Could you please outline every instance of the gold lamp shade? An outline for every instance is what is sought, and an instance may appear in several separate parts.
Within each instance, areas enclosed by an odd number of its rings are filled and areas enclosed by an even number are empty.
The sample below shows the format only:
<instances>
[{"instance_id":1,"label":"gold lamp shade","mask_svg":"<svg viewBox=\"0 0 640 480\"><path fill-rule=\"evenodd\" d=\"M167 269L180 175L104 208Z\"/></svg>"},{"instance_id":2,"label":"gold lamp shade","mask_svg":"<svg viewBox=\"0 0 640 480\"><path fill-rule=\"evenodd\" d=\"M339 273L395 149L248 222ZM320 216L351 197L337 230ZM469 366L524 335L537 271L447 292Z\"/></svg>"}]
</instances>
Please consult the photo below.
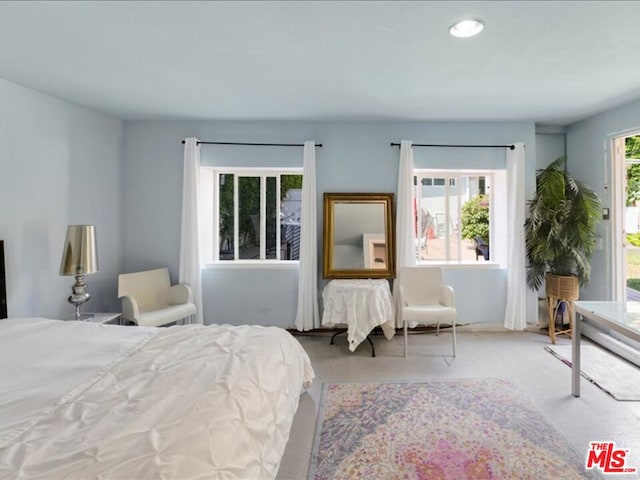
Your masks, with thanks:
<instances>
[{"instance_id":1,"label":"gold lamp shade","mask_svg":"<svg viewBox=\"0 0 640 480\"><path fill-rule=\"evenodd\" d=\"M91 274L99 271L98 262L95 226L91 225L69 225L67 229L60 269L60 275L78 275Z\"/></svg>"},{"instance_id":2,"label":"gold lamp shade","mask_svg":"<svg viewBox=\"0 0 640 480\"><path fill-rule=\"evenodd\" d=\"M80 305L85 303L91 298L90 294L86 291L86 285L83 280L84 274L91 274L98 271L98 262L95 229L94 225L69 225L67 229L60 269L60 275L75 275L75 282L72 288L72 294L66 299L75 306L75 319L80 321Z\"/></svg>"}]
</instances>

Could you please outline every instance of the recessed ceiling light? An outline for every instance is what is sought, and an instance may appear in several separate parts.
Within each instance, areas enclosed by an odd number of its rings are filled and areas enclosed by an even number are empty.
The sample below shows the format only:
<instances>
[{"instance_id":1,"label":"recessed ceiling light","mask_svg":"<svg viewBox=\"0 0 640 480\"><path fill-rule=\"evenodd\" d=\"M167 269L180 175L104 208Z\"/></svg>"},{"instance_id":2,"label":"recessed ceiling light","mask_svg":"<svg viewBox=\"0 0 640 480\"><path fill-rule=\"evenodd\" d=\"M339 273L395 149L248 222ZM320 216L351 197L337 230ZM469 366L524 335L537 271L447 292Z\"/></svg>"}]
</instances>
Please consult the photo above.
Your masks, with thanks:
<instances>
[{"instance_id":1,"label":"recessed ceiling light","mask_svg":"<svg viewBox=\"0 0 640 480\"><path fill-rule=\"evenodd\" d=\"M467 20L463 20L453 25L449 30L450 34L456 37L465 38L475 36L483 30L483 24L480 20L469 19Z\"/></svg>"}]
</instances>

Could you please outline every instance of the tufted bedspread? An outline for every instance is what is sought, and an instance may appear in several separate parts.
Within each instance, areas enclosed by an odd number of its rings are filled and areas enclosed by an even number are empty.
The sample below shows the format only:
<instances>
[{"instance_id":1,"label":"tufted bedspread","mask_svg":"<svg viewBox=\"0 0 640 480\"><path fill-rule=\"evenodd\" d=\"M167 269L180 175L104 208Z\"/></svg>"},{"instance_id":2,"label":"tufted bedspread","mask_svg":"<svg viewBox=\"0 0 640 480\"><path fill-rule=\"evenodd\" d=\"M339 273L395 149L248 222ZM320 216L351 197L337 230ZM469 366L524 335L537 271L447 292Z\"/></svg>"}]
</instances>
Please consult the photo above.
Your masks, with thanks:
<instances>
[{"instance_id":1,"label":"tufted bedspread","mask_svg":"<svg viewBox=\"0 0 640 480\"><path fill-rule=\"evenodd\" d=\"M314 375L308 357L296 339L284 330L276 327L201 325L179 326L159 329L125 327L41 319L10 319L0 321L0 479L33 479L272 479L276 476L302 389L309 385Z\"/></svg>"}]
</instances>

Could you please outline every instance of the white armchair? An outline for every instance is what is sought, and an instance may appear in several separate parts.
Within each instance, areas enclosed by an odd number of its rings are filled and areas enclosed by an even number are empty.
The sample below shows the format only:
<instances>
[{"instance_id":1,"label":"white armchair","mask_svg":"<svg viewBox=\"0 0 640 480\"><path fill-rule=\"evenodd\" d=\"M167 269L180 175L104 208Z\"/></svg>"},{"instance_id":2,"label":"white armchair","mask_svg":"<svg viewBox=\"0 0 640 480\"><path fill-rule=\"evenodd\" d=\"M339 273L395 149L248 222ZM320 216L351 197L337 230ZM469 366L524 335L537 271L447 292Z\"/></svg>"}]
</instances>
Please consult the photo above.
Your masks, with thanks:
<instances>
[{"instance_id":1,"label":"white armchair","mask_svg":"<svg viewBox=\"0 0 640 480\"><path fill-rule=\"evenodd\" d=\"M456 327L457 313L453 288L443 283L441 268L435 267L402 267L399 271L397 280L399 284L398 291L399 295L397 312L403 322L405 351L405 358L407 354L407 331L409 324L413 327L419 324L436 324L436 334L439 335L440 323L451 324L452 328L453 350L453 356L456 357Z\"/></svg>"},{"instance_id":2,"label":"white armchair","mask_svg":"<svg viewBox=\"0 0 640 480\"><path fill-rule=\"evenodd\" d=\"M171 286L168 268L162 268L153 270L119 275L118 284L118 296L121 301L123 318L141 326L162 326L191 316L196 313L196 308L191 290L188 285L182 284Z\"/></svg>"}]
</instances>

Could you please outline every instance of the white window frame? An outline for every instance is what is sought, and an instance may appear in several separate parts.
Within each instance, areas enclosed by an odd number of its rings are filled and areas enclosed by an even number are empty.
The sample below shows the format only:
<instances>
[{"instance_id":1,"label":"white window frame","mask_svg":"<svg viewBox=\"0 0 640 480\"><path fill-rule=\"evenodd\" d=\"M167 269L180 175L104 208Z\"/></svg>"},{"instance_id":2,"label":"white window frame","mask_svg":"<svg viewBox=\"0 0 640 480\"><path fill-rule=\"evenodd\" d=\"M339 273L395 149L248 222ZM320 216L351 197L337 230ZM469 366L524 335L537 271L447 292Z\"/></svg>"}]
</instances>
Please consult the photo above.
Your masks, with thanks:
<instances>
[{"instance_id":1,"label":"white window frame","mask_svg":"<svg viewBox=\"0 0 640 480\"><path fill-rule=\"evenodd\" d=\"M494 250L494 241L500 235L506 235L503 228L499 228L495 205L497 200L494 195L496 182L503 176L506 181L506 170L480 169L442 169L414 168L412 177L417 177L417 181L413 187L413 197L417 204L420 204L421 179L428 178L449 178L444 185L435 186L445 190L445 210L449 215L450 207L450 187L460 187L460 177L475 177L482 176L486 177L490 190L489 216L491 244L490 250L491 254L489 261L479 262L462 259L462 240L461 231L459 232L458 251L457 259L451 259L450 244L446 243L446 259L422 259L419 253L419 249L416 249L416 261L418 265L429 265L456 266L480 268L499 268L503 261L496 261ZM457 218L461 218L462 201L460 188L458 190L458 207ZM445 226L445 235L450 235L450 226L448 221ZM421 208L418 212L418 225L421 225ZM503 243L498 240L497 244Z\"/></svg>"},{"instance_id":2,"label":"white window frame","mask_svg":"<svg viewBox=\"0 0 640 480\"><path fill-rule=\"evenodd\" d=\"M276 221L276 259L266 259L266 177L276 177L276 212L280 212L281 208L280 192L281 182L281 175L303 175L303 168L286 168L268 167L260 168L238 167L201 167L201 203L203 207L200 217L201 227L201 242L202 260L206 267L229 267L233 268L247 266L254 268L297 268L300 260L280 260L281 252L280 221ZM245 177L260 177L260 259L239 259L239 244L238 240L239 230L239 196L238 181L240 176ZM219 243L219 206L220 174L234 175L234 260L220 260Z\"/></svg>"}]
</instances>

